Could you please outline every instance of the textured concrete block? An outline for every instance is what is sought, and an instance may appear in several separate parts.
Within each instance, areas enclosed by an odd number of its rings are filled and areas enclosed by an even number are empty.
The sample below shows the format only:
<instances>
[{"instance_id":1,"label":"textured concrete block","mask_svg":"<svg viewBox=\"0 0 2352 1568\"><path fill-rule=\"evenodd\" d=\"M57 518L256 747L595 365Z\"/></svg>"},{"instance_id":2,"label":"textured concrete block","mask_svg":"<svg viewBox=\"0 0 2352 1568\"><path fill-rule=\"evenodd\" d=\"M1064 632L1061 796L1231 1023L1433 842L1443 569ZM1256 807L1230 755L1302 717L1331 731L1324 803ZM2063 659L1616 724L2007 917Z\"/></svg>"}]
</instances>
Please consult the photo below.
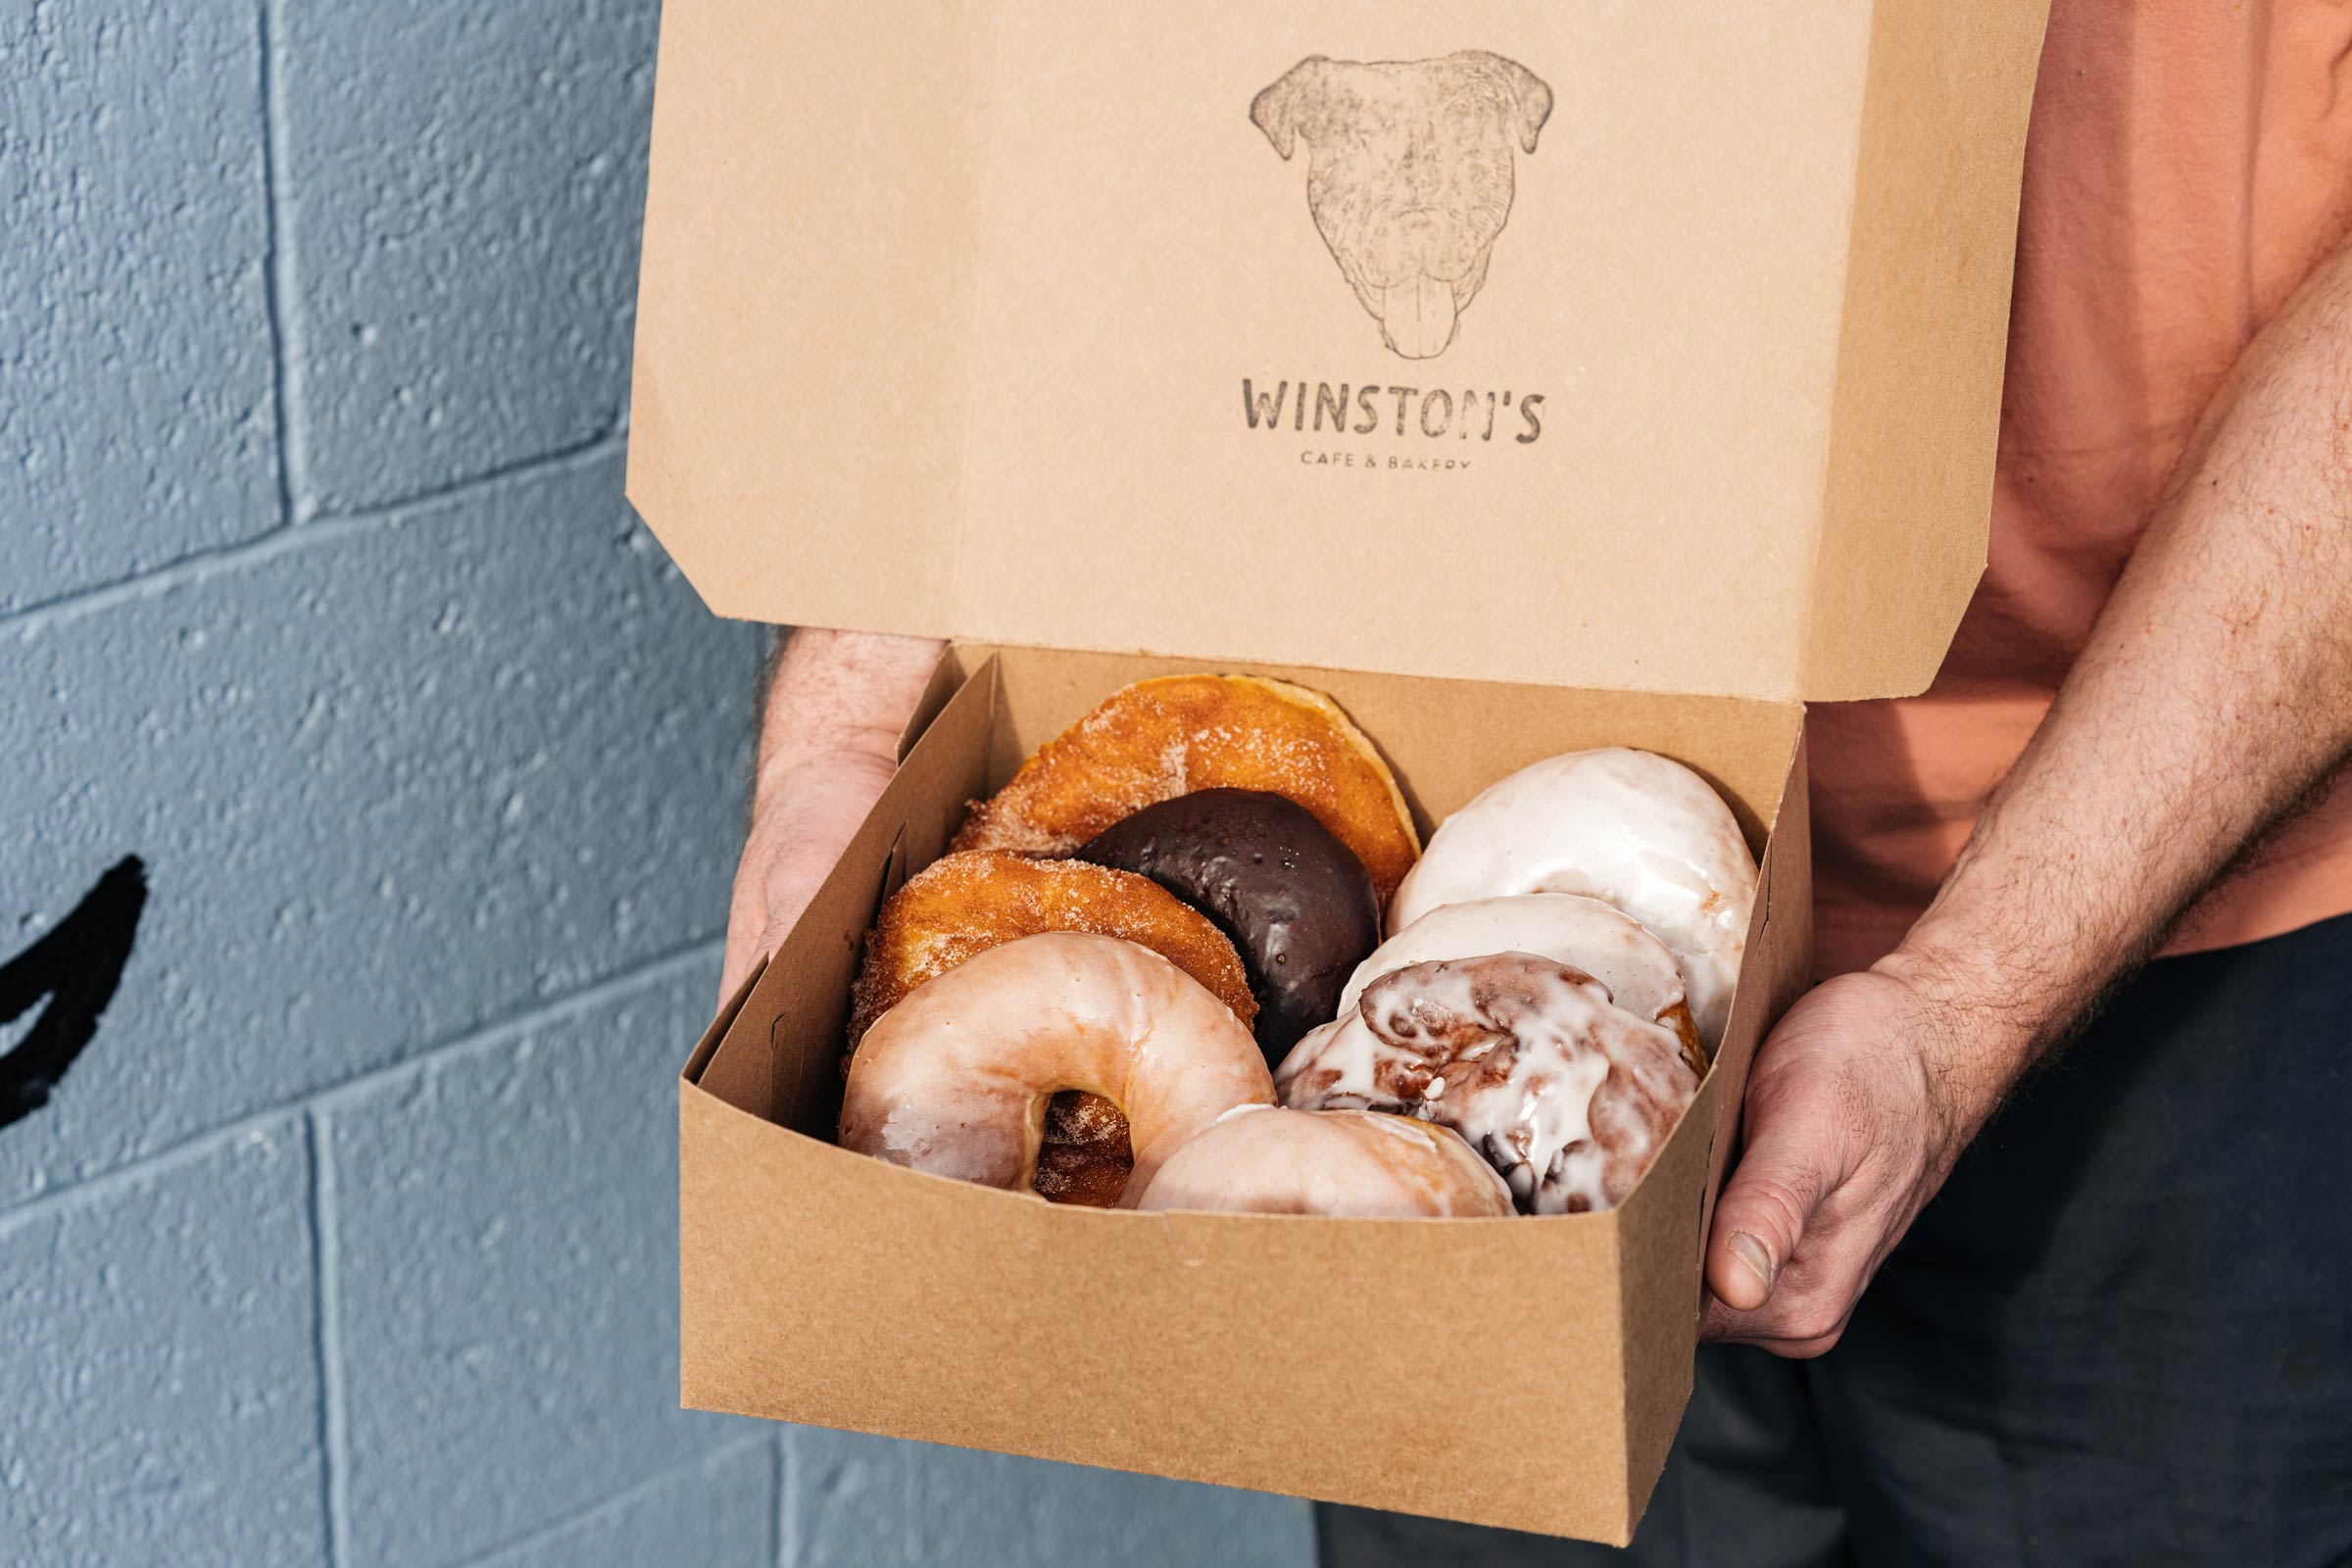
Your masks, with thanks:
<instances>
[{"instance_id":1,"label":"textured concrete block","mask_svg":"<svg viewBox=\"0 0 2352 1568\"><path fill-rule=\"evenodd\" d=\"M645 1568L671 1563L689 1568L776 1568L775 1524L776 1450L764 1441L735 1449L690 1469L662 1478L623 1498L533 1539L526 1544L494 1553L470 1568Z\"/></svg>"},{"instance_id":2,"label":"textured concrete block","mask_svg":"<svg viewBox=\"0 0 2352 1568\"><path fill-rule=\"evenodd\" d=\"M785 1429L785 1562L791 1568L928 1568L922 1557L920 1468L927 1458L944 1451L928 1446L812 1428Z\"/></svg>"},{"instance_id":3,"label":"textured concrete block","mask_svg":"<svg viewBox=\"0 0 2352 1568\"><path fill-rule=\"evenodd\" d=\"M11 748L0 777L0 953L14 954L67 910L121 854L145 858L149 899L119 993L50 1104L0 1134L0 1204L333 1083L720 931L735 846L758 635L706 612L622 502L617 459L570 464L375 523L299 528L277 545L157 592L0 626L0 732ZM673 1067L695 1032L689 1020L660 1044Z\"/></svg>"},{"instance_id":4,"label":"textured concrete block","mask_svg":"<svg viewBox=\"0 0 2352 1568\"><path fill-rule=\"evenodd\" d=\"M625 405L658 3L654 0L329 0L286 7L279 64L286 106L305 440L298 471L310 500L331 511L382 503L584 442L615 428Z\"/></svg>"},{"instance_id":5,"label":"textured concrete block","mask_svg":"<svg viewBox=\"0 0 2352 1568\"><path fill-rule=\"evenodd\" d=\"M786 1524L794 1568L931 1568L942 1564L993 1568L1056 1568L1075 1563L1199 1563L1224 1568L1313 1568L1314 1544L1311 1509L1294 1499L990 1454L800 1428L789 1431Z\"/></svg>"},{"instance_id":6,"label":"textured concrete block","mask_svg":"<svg viewBox=\"0 0 2352 1568\"><path fill-rule=\"evenodd\" d=\"M300 1118L289 1118L192 1152L143 1176L0 1223L0 1322L9 1325L0 1362L0 1561L62 1568L317 1565L325 1553L307 1137Z\"/></svg>"},{"instance_id":7,"label":"textured concrete block","mask_svg":"<svg viewBox=\"0 0 2352 1568\"><path fill-rule=\"evenodd\" d=\"M278 520L273 353L264 268L268 247L257 17L251 7L96 0L74 5L12 5L0 11L0 612L127 574L269 528Z\"/></svg>"},{"instance_id":8,"label":"textured concrete block","mask_svg":"<svg viewBox=\"0 0 2352 1568\"><path fill-rule=\"evenodd\" d=\"M517 1040L462 1052L332 1100L326 1113L337 1200L337 1269L349 1441L349 1568L438 1568L561 1519L634 1482L758 1431L748 1423L677 1408L676 1071L680 1047L710 1008L716 956L621 998L553 1018Z\"/></svg>"}]
</instances>

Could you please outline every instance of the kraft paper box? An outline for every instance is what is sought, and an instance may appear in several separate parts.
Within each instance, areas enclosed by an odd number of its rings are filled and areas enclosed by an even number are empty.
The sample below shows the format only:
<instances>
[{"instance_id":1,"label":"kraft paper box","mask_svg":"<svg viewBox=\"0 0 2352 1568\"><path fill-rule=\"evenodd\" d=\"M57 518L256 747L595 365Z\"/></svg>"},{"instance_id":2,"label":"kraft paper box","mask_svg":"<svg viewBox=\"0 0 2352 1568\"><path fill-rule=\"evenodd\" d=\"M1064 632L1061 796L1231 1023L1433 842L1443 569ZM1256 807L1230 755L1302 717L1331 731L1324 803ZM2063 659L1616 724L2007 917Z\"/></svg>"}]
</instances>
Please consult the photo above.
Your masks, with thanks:
<instances>
[{"instance_id":1,"label":"kraft paper box","mask_svg":"<svg viewBox=\"0 0 2352 1568\"><path fill-rule=\"evenodd\" d=\"M2022 145L2044 12L2040 2L1498 0L1478 6L936 4L884 17L839 0L670 0L663 16L637 345L629 494L713 610L736 616L953 637L887 793L794 933L692 1053L680 1090L684 1399L696 1405L1622 1542L1638 1522L1687 1398L1702 1297L1697 1252L1756 1043L1804 983L1810 944L1803 703L1919 691L1933 675L1983 564ZM894 1168L831 1146L848 985L874 908L1036 745L1128 680L1185 668L1275 673L1331 693L1384 750L1426 830L1486 784L1544 755L1609 743L1653 749L1694 765L1734 803L1765 872L1731 1031L1697 1100L1634 1198L1612 1213L1496 1221L1382 1221L1079 1211Z\"/></svg>"},{"instance_id":2,"label":"kraft paper box","mask_svg":"<svg viewBox=\"0 0 2352 1568\"><path fill-rule=\"evenodd\" d=\"M1562 750L1622 742L1692 762L1733 802L1765 865L1740 989L1716 1065L1657 1162L1627 1205L1605 1213L1550 1219L1382 1221L1082 1210L908 1171L832 1147L848 992L862 936L884 890L942 852L968 800L1004 779L1026 754L1121 683L1200 665L1196 661L957 645L934 685L946 701L906 751L899 774L789 941L692 1055L682 1090L681 1180L684 1397L689 1404L1602 1539L1625 1538L1655 1477L1690 1387L1705 1204L1730 1145L1744 1070L1765 1025L1801 986L1810 944L1800 710L1795 704L1592 692L1251 664L1252 669L1327 689L1381 743L1424 827L1501 773Z\"/></svg>"}]
</instances>

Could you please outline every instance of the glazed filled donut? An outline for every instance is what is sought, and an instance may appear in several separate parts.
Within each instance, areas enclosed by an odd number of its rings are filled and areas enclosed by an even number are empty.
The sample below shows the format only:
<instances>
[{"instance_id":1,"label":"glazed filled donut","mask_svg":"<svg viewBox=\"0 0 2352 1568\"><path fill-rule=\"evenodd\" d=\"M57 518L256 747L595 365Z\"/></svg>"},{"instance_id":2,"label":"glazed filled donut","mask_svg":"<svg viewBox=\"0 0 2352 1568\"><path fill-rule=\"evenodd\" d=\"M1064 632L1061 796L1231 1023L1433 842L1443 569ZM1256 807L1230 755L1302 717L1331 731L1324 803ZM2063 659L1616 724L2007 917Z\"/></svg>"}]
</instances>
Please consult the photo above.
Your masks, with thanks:
<instances>
[{"instance_id":1,"label":"glazed filled donut","mask_svg":"<svg viewBox=\"0 0 2352 1568\"><path fill-rule=\"evenodd\" d=\"M1143 876L1079 862L1041 860L996 851L946 856L910 880L882 906L855 987L849 1038L853 1049L871 1024L917 987L992 947L1048 931L1082 931L1122 938L1157 953L1217 996L1248 1026L1257 1009L1248 974L1232 944L1209 919ZM1125 1118L1116 1105L1094 1095L1065 1090L1049 1107L1034 1188L1052 1200L1102 1207L1115 1202L1131 1173L1130 1138Z\"/></svg>"},{"instance_id":2,"label":"glazed filled donut","mask_svg":"<svg viewBox=\"0 0 2352 1568\"><path fill-rule=\"evenodd\" d=\"M1277 1075L1284 1104L1302 1109L1358 1108L1398 1112L1454 1128L1502 1174L1520 1210L1544 1215L1612 1208L1630 1194L1697 1091L1697 1079L1671 1032L1609 1004L1605 988L1583 971L1530 954L1506 954L1406 966L1367 986L1353 1013L1305 1037Z\"/></svg>"},{"instance_id":3,"label":"glazed filled donut","mask_svg":"<svg viewBox=\"0 0 2352 1568\"><path fill-rule=\"evenodd\" d=\"M1191 1209L1362 1217L1507 1217L1514 1211L1510 1192L1496 1174L1460 1137L1446 1127L1395 1115L1359 1110L1307 1111L1247 1105L1228 1113L1176 1151L1128 1206L1143 1209Z\"/></svg>"},{"instance_id":4,"label":"glazed filled donut","mask_svg":"<svg viewBox=\"0 0 2352 1568\"><path fill-rule=\"evenodd\" d=\"M1142 874L1213 920L1239 951L1256 1003L1255 1036L1270 1062L1279 1060L1306 1031L1334 1017L1342 986L1350 972L1380 942L1380 906L1371 879L1354 854L1298 803L1271 792L1217 788L1185 795L1148 807L1080 846L1076 859Z\"/></svg>"},{"instance_id":5,"label":"glazed filled donut","mask_svg":"<svg viewBox=\"0 0 2352 1568\"><path fill-rule=\"evenodd\" d=\"M1113 1102L1128 1119L1134 1153L1134 1180L1146 1183L1175 1150L1235 1105L1273 1102L1271 1080L1253 1040L1229 1007L1160 956L1117 938L1085 933L1048 933L991 948L923 985L870 1025L852 1059L838 1133L842 1147L905 1166L1009 1190L1029 1189L1035 1178L1048 1104L1061 1090L1081 1090Z\"/></svg>"},{"instance_id":6,"label":"glazed filled donut","mask_svg":"<svg viewBox=\"0 0 2352 1568\"><path fill-rule=\"evenodd\" d=\"M1028 760L1002 791L974 808L952 847L1064 855L1150 804L1216 786L1270 791L1298 802L1358 857L1385 905L1415 858L1419 841L1400 791L1373 746L1329 698L1305 688L1256 677L1197 674L1147 679L1116 692Z\"/></svg>"},{"instance_id":7,"label":"glazed filled donut","mask_svg":"<svg viewBox=\"0 0 2352 1568\"><path fill-rule=\"evenodd\" d=\"M1396 934L1437 906L1507 895L1549 891L1595 897L1640 920L1673 952L1685 977L1690 1010L1710 1051L1721 1043L1741 959L1757 880L1756 864L1729 808L1697 774L1668 759L1623 747L1562 755L1535 763L1490 786L1443 823L1389 908L1389 930Z\"/></svg>"},{"instance_id":8,"label":"glazed filled donut","mask_svg":"<svg viewBox=\"0 0 2352 1568\"><path fill-rule=\"evenodd\" d=\"M1344 1016L1353 1009L1364 989L1383 975L1418 963L1512 952L1539 956L1590 974L1605 988L1615 1005L1674 1032L1694 1073L1703 1075L1709 1059L1686 1001L1685 982L1673 954L1642 924L1609 905L1577 894L1538 893L1446 905L1429 911L1373 952L1351 975L1333 1015Z\"/></svg>"}]
</instances>

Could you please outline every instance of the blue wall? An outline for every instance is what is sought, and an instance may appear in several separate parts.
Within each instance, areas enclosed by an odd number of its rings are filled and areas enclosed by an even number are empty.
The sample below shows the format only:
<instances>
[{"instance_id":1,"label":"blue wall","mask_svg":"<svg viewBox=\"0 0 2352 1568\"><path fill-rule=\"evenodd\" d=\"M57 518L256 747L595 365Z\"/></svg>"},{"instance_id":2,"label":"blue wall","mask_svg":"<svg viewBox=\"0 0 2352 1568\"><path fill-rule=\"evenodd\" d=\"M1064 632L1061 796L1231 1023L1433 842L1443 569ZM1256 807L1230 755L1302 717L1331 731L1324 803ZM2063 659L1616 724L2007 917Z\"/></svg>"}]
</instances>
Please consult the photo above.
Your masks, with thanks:
<instances>
[{"instance_id":1,"label":"blue wall","mask_svg":"<svg viewBox=\"0 0 2352 1568\"><path fill-rule=\"evenodd\" d=\"M712 1002L760 637L705 613L621 500L632 293L657 12L647 0L0 1L0 1561L125 1565L780 1564L1306 1563L1311 1530L1295 1502L685 1413L675 1408L674 1071ZM126 938L121 980L77 1054L71 1020Z\"/></svg>"}]
</instances>

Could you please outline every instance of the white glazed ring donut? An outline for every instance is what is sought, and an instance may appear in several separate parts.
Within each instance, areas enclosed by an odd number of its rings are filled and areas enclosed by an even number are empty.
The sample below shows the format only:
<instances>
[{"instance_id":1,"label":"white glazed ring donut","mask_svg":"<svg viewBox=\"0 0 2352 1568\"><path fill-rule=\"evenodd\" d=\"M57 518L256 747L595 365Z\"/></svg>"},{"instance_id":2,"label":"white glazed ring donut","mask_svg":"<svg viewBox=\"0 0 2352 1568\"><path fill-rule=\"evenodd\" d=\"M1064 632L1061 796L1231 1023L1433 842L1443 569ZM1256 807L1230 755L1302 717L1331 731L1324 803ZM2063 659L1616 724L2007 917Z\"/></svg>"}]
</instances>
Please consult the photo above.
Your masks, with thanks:
<instances>
[{"instance_id":1,"label":"white glazed ring donut","mask_svg":"<svg viewBox=\"0 0 2352 1568\"><path fill-rule=\"evenodd\" d=\"M1081 1090L1116 1102L1127 1116L1136 1160L1128 1191L1138 1193L1168 1154L1236 1105L1272 1103L1271 1078L1252 1037L1229 1007L1160 956L1115 937L1050 932L996 947L924 983L868 1027L852 1060L840 1124L840 1145L907 1167L1023 1192L1034 1180L1047 1104L1059 1090Z\"/></svg>"},{"instance_id":2,"label":"white glazed ring donut","mask_svg":"<svg viewBox=\"0 0 2352 1568\"><path fill-rule=\"evenodd\" d=\"M1130 1206L1145 1209L1194 1209L1358 1217L1507 1217L1514 1211L1509 1192L1494 1170L1456 1134L1445 1127L1395 1115L1356 1110L1309 1111L1247 1105L1229 1113L1174 1152Z\"/></svg>"},{"instance_id":3,"label":"white glazed ring donut","mask_svg":"<svg viewBox=\"0 0 2352 1568\"><path fill-rule=\"evenodd\" d=\"M1597 898L1641 921L1673 952L1686 979L1690 1009L1708 1048L1720 1045L1741 960L1757 878L1755 862L1729 808L1701 778L1681 764L1650 753L1616 748L1561 755L1530 765L1489 787L1441 825L1389 906L1389 930L1396 935L1438 906L1513 894L1562 891Z\"/></svg>"},{"instance_id":4,"label":"white glazed ring donut","mask_svg":"<svg viewBox=\"0 0 2352 1568\"><path fill-rule=\"evenodd\" d=\"M1613 906L1580 894L1536 893L1445 905L1428 911L1376 949L1355 970L1343 992L1337 1015L1343 1019L1352 1012L1365 988L1384 975L1414 964L1511 952L1537 955L1590 974L1607 989L1614 1005L1672 1030L1683 1043L1695 1070L1703 1071L1707 1059L1686 999L1686 983L1673 954L1646 927Z\"/></svg>"},{"instance_id":5,"label":"white glazed ring donut","mask_svg":"<svg viewBox=\"0 0 2352 1568\"><path fill-rule=\"evenodd\" d=\"M1529 954L1503 954L1401 968L1367 986L1354 1013L1306 1035L1276 1074L1284 1104L1302 1109L1361 1108L1396 1112L1451 1127L1503 1175L1520 1209L1543 1215L1612 1208L1629 1195L1695 1095L1698 1080L1672 1033L1610 1004L1602 986L1580 970Z\"/></svg>"}]
</instances>

